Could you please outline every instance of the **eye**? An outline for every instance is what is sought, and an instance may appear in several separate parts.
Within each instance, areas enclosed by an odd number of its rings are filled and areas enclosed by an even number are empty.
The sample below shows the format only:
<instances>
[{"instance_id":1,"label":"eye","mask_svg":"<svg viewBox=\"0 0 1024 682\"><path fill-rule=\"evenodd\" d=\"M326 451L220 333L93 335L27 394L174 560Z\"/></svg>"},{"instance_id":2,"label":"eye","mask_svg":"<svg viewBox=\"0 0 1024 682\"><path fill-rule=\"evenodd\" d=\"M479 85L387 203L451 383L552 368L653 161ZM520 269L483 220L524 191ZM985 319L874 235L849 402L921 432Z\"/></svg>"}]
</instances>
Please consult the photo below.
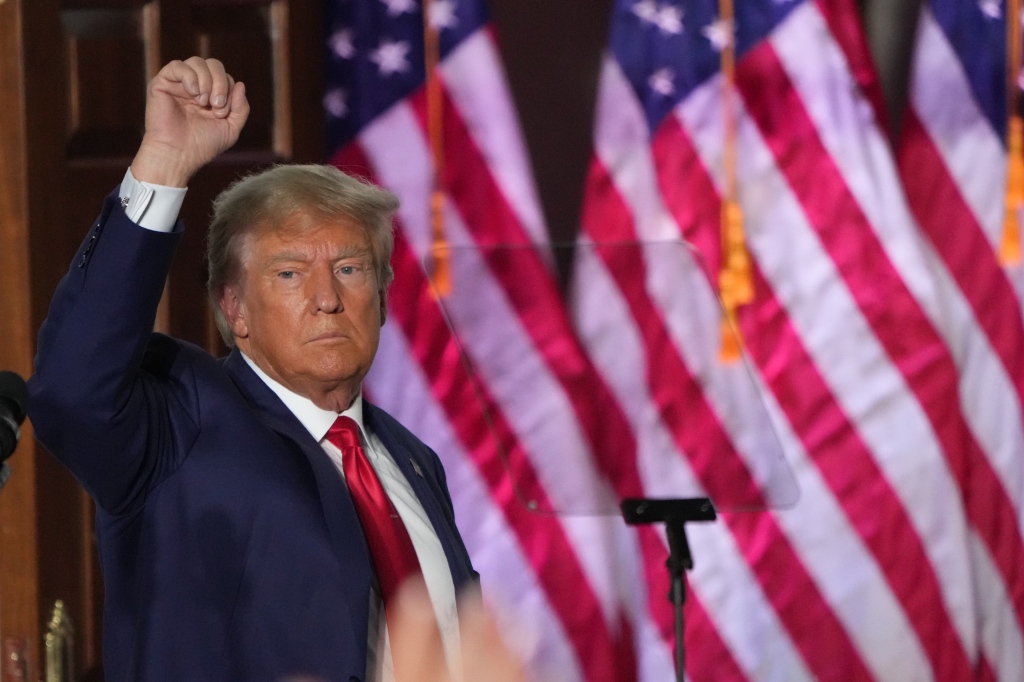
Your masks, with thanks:
<instances>
[{"instance_id":1,"label":"eye","mask_svg":"<svg viewBox=\"0 0 1024 682\"><path fill-rule=\"evenodd\" d=\"M288 270L278 272L278 277L286 280L290 280L294 278L296 272Z\"/></svg>"},{"instance_id":2,"label":"eye","mask_svg":"<svg viewBox=\"0 0 1024 682\"><path fill-rule=\"evenodd\" d=\"M360 268L354 265L346 265L339 267L338 272L343 275L350 275L354 274L358 272Z\"/></svg>"}]
</instances>

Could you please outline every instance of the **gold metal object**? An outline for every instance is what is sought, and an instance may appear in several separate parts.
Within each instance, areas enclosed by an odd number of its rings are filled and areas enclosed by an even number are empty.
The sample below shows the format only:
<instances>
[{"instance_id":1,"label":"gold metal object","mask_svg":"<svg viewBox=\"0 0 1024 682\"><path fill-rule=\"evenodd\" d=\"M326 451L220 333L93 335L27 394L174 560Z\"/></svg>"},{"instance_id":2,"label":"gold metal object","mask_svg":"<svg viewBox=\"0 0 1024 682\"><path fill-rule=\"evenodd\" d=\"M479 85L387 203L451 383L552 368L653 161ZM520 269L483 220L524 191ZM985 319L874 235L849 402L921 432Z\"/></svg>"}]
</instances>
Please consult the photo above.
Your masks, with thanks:
<instances>
[{"instance_id":1,"label":"gold metal object","mask_svg":"<svg viewBox=\"0 0 1024 682\"><path fill-rule=\"evenodd\" d=\"M44 640L46 664L45 682L71 682L73 675L74 628L62 600L56 600Z\"/></svg>"}]
</instances>

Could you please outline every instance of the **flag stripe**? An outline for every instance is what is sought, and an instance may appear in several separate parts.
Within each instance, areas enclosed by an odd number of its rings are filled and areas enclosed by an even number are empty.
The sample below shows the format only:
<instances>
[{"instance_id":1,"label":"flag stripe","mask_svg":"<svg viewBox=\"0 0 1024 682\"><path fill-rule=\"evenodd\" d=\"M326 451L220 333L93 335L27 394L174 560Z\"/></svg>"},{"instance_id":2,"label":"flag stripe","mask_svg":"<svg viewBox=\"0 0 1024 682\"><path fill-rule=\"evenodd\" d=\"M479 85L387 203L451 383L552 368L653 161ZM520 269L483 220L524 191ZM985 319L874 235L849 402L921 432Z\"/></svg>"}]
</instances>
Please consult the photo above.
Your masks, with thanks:
<instances>
[{"instance_id":1,"label":"flag stripe","mask_svg":"<svg viewBox=\"0 0 1024 682\"><path fill-rule=\"evenodd\" d=\"M966 201L990 244L995 248L1000 236L1004 211L1004 192L1006 179L1005 147L1003 137L980 109L973 95L961 62L929 7L925 6L921 11L917 31L917 42L913 60L907 113L919 119L927 129L931 140L938 150L955 185L955 192ZM913 144L913 138L906 138L901 132L899 155L905 153L904 146ZM979 49L993 50L994 46L990 44L979 45ZM1001 79L1006 67L999 65L998 72Z\"/></svg>"},{"instance_id":2,"label":"flag stripe","mask_svg":"<svg viewBox=\"0 0 1024 682\"><path fill-rule=\"evenodd\" d=\"M539 202L534 188L525 146L521 138L514 106L503 79L494 76L501 73L501 61L495 43L493 31L488 27L464 40L441 64L444 85L454 109L465 122L464 128L472 138L474 146L486 160L488 171L531 242L544 243L548 238Z\"/></svg>"}]
</instances>

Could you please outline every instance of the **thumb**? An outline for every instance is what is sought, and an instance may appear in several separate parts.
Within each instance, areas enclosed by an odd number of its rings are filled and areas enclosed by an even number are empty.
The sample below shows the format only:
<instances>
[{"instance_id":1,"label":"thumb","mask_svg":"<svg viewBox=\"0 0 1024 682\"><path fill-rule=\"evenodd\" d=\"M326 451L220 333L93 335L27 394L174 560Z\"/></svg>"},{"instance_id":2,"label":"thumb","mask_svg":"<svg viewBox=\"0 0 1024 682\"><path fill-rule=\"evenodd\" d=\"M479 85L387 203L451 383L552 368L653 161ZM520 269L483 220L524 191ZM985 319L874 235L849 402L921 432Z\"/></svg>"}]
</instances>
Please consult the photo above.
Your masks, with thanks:
<instances>
[{"instance_id":1,"label":"thumb","mask_svg":"<svg viewBox=\"0 0 1024 682\"><path fill-rule=\"evenodd\" d=\"M245 93L245 85L241 82L236 82L231 91L229 101L229 112L226 118L233 135L232 144L236 141L250 113L250 106Z\"/></svg>"}]
</instances>

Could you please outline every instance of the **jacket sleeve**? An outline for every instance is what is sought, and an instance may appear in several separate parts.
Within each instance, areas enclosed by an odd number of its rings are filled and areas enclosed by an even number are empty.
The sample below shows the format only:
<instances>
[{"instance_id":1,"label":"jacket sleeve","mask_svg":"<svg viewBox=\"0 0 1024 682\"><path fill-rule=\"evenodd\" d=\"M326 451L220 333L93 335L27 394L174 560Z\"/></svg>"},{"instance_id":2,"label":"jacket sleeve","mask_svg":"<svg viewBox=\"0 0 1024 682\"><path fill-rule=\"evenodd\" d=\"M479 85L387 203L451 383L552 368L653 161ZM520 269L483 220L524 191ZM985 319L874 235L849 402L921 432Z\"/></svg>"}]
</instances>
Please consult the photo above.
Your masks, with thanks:
<instances>
[{"instance_id":1,"label":"jacket sleeve","mask_svg":"<svg viewBox=\"0 0 1024 682\"><path fill-rule=\"evenodd\" d=\"M180 222L171 233L153 232L130 222L115 195L111 194L57 289L39 336L33 376L29 379L29 415L40 442L75 474L100 507L112 513L122 513L143 500L146 492L177 466L198 433L198 410L188 394L195 389L174 342L165 338L150 348L156 312L173 255L181 236Z\"/></svg>"}]
</instances>

